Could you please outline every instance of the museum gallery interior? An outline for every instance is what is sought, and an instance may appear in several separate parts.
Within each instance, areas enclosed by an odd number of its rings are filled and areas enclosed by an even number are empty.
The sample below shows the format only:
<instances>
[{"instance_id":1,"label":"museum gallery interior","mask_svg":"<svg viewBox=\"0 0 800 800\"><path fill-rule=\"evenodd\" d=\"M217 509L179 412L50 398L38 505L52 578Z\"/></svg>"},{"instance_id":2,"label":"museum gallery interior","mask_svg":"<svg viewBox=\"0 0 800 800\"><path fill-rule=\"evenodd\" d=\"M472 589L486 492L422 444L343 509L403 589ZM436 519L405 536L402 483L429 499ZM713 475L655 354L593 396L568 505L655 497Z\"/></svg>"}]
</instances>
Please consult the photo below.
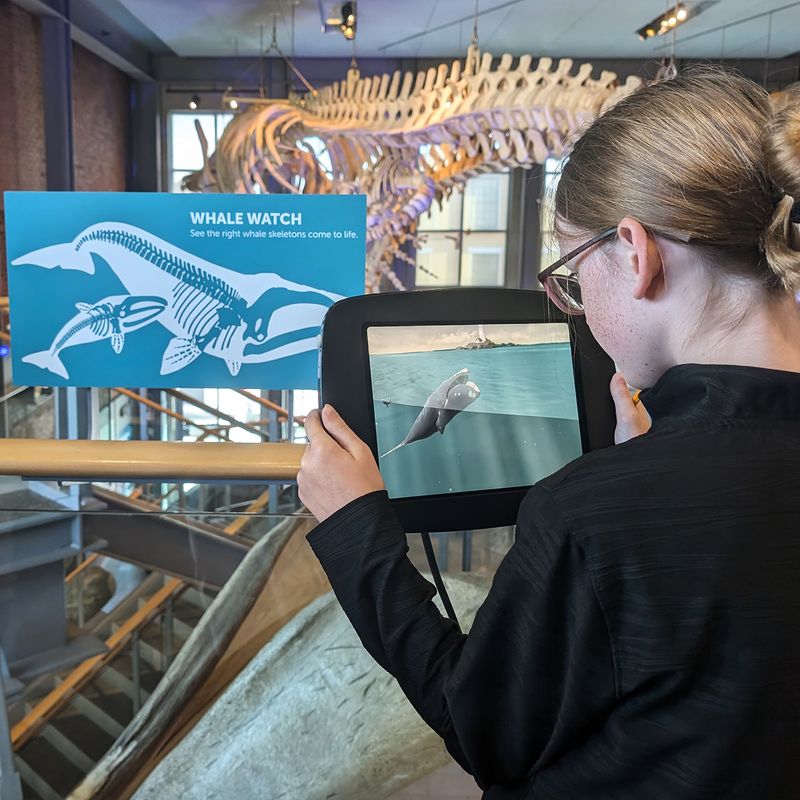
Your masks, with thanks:
<instances>
[{"instance_id":1,"label":"museum gallery interior","mask_svg":"<svg viewBox=\"0 0 800 800\"><path fill-rule=\"evenodd\" d=\"M0 715L0 800L235 798L239 800L411 800L593 796L546 789L558 737L532 756L522 734L503 749L525 777L495 775L468 749L454 704L465 663L494 619L488 599L513 567L517 514L531 513L530 488L575 460L612 448L621 402L607 391L616 366L582 301L576 266L553 264L577 245L606 248L623 225L569 239L556 222L584 199L575 186L589 157L572 148L597 121L686 76L738 75L763 103L789 116L800 108L800 1L536 0L0 0ZM333 574L361 562L358 592L378 580L378 556L360 550L338 529L372 523L337 504L328 523L315 505L345 474L314 459L314 448L342 447L374 477L391 513L401 565L381 579L376 630L388 621L393 575L413 565L428 581L422 600L447 646L371 647L368 620ZM676 165L699 135L676 107L657 150ZM416 683L397 667L398 652L425 664L419 685L444 681L438 702L415 702ZM511 701L495 705L511 732L534 725ZM650 407L645 383L622 382L629 409ZM788 203L784 228L800 240L800 205ZM499 666L481 684L489 692L515 678ZM396 599L405 616L386 640L412 629L415 610ZM641 150L641 185L662 169ZM728 136L721 112L711 111L711 140ZM557 631L580 627L577 606L568 606ZM692 203L693 191L675 177L669 195ZM691 238L666 232L660 257ZM340 411L339 421L313 411L324 403ZM495 750L489 721L479 753ZM777 208L792 192L771 186ZM561 648L561 633L551 634L545 648ZM559 184L572 165L571 192Z\"/></svg>"}]
</instances>

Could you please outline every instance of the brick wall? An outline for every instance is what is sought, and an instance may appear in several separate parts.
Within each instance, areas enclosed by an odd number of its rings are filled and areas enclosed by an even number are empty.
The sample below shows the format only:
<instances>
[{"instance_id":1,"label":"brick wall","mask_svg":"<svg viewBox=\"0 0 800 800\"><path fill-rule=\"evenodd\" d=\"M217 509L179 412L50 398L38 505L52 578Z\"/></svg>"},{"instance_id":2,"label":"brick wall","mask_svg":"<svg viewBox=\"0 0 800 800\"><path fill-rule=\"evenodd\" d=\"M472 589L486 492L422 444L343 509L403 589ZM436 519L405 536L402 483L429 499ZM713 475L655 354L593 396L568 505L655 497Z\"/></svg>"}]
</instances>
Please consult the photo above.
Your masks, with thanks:
<instances>
[{"instance_id":1,"label":"brick wall","mask_svg":"<svg viewBox=\"0 0 800 800\"><path fill-rule=\"evenodd\" d=\"M73 49L73 88L76 189L84 191L124 191L126 187L126 172L128 152L129 114L129 80L127 76L82 47L75 45Z\"/></svg>"},{"instance_id":2,"label":"brick wall","mask_svg":"<svg viewBox=\"0 0 800 800\"><path fill-rule=\"evenodd\" d=\"M37 190L45 188L44 110L43 105L41 38L39 19L6 0L0 0L0 294L7 294L4 216L2 192L17 189ZM129 82L127 76L78 45L73 45L73 89L76 187L80 190L124 190L128 150L129 112Z\"/></svg>"},{"instance_id":3,"label":"brick wall","mask_svg":"<svg viewBox=\"0 0 800 800\"><path fill-rule=\"evenodd\" d=\"M41 40L39 20L6 0L0 0L0 29L2 36L0 43L0 294L7 295L6 280L5 226L2 192L13 189L45 189L44 122L42 88Z\"/></svg>"}]
</instances>

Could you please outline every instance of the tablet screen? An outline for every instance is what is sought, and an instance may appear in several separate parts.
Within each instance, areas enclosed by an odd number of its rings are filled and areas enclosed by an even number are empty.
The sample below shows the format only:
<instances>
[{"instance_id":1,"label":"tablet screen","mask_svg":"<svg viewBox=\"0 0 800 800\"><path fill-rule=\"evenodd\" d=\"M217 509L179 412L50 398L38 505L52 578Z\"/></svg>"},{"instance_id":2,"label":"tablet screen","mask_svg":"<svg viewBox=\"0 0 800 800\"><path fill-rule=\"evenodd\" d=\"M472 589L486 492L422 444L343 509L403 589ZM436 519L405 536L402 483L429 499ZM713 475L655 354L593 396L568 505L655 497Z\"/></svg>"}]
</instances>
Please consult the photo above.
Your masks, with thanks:
<instances>
[{"instance_id":1,"label":"tablet screen","mask_svg":"<svg viewBox=\"0 0 800 800\"><path fill-rule=\"evenodd\" d=\"M549 475L582 454L580 431L568 325L561 323L497 324L402 326L372 326L366 329L379 464L389 495L393 499L528 486Z\"/></svg>"}]
</instances>

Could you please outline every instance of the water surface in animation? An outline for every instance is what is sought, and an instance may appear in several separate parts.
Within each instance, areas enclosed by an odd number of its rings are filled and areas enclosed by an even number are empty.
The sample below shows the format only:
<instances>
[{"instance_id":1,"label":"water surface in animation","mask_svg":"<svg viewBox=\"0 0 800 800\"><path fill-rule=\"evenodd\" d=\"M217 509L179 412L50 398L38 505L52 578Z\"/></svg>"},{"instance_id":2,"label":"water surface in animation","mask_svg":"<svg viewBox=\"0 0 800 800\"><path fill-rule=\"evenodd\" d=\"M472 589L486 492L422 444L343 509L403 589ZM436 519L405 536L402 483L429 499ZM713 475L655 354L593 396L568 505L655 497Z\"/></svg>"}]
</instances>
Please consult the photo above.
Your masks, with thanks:
<instances>
[{"instance_id":1,"label":"water surface in animation","mask_svg":"<svg viewBox=\"0 0 800 800\"><path fill-rule=\"evenodd\" d=\"M380 468L390 495L397 498L530 485L562 467L582 453L568 331L565 324L534 325L437 326L369 328L368 339Z\"/></svg>"}]
</instances>

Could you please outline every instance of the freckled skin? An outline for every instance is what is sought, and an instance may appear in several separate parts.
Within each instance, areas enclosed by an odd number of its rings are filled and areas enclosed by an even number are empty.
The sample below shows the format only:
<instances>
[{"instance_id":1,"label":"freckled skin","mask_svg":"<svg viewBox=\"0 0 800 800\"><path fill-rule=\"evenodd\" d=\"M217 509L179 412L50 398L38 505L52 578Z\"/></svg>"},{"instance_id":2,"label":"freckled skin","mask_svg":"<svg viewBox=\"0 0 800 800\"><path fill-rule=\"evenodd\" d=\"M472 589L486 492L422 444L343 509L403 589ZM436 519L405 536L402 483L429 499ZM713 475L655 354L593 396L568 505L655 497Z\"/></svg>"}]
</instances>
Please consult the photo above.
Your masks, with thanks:
<instances>
[{"instance_id":1,"label":"freckled skin","mask_svg":"<svg viewBox=\"0 0 800 800\"><path fill-rule=\"evenodd\" d=\"M576 259L571 268L578 272L587 323L595 338L632 385L642 388L652 385L671 364L666 363L664 325L669 321L662 317L661 309L633 298L634 277L624 263L619 263L619 248L612 242L591 249ZM566 252L588 238L589 234L562 241L562 252Z\"/></svg>"}]
</instances>

